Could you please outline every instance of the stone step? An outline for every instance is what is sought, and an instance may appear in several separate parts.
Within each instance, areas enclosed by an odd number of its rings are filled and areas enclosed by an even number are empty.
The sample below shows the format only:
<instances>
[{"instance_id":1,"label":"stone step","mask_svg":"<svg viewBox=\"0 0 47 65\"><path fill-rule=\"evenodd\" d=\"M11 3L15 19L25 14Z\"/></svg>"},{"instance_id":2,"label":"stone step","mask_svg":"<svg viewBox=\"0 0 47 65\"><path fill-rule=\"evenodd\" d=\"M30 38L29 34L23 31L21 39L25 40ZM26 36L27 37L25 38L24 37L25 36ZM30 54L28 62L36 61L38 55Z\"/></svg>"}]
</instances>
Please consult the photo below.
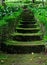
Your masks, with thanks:
<instances>
[{"instance_id":1,"label":"stone step","mask_svg":"<svg viewBox=\"0 0 47 65\"><path fill-rule=\"evenodd\" d=\"M26 22L26 23L30 22L28 23L35 22L36 22L36 20L30 21L31 20L27 21L26 20L24 21L22 19L18 21L20 22Z\"/></svg>"},{"instance_id":2,"label":"stone step","mask_svg":"<svg viewBox=\"0 0 47 65\"><path fill-rule=\"evenodd\" d=\"M25 42L16 41L10 40L8 40L4 42L6 44L3 44L1 49L2 51L7 53L10 54L16 54L14 53L18 54L22 54L33 53L31 52L36 53L41 53L45 51L45 45L43 41L41 40L42 41L37 41Z\"/></svg>"},{"instance_id":3,"label":"stone step","mask_svg":"<svg viewBox=\"0 0 47 65\"><path fill-rule=\"evenodd\" d=\"M41 41L42 39L42 35L40 36L41 35L32 36L28 36L24 35L26 36L19 35L15 35L17 36L13 36L12 39L12 40L16 41L14 40L19 41L25 42L26 40L27 42L30 41Z\"/></svg>"},{"instance_id":4,"label":"stone step","mask_svg":"<svg viewBox=\"0 0 47 65\"><path fill-rule=\"evenodd\" d=\"M26 15L22 17L22 20L34 20L34 18L33 17L27 16ZM26 17L25 16L26 16Z\"/></svg>"},{"instance_id":5,"label":"stone step","mask_svg":"<svg viewBox=\"0 0 47 65\"><path fill-rule=\"evenodd\" d=\"M36 32L40 31L40 29L28 30L24 30L20 29L22 30L17 29L17 32L20 33L38 33Z\"/></svg>"},{"instance_id":6,"label":"stone step","mask_svg":"<svg viewBox=\"0 0 47 65\"><path fill-rule=\"evenodd\" d=\"M45 45L43 40L39 41L30 41L26 42L18 41L14 40L16 41L10 39L10 40L5 41L5 44L9 45L13 45L16 46L14 45L19 46L32 46L41 45Z\"/></svg>"},{"instance_id":7,"label":"stone step","mask_svg":"<svg viewBox=\"0 0 47 65\"><path fill-rule=\"evenodd\" d=\"M35 25L31 24L19 24L18 27L25 28L35 28L39 26L40 25L34 24Z\"/></svg>"},{"instance_id":8,"label":"stone step","mask_svg":"<svg viewBox=\"0 0 47 65\"><path fill-rule=\"evenodd\" d=\"M24 13L20 16L24 19L25 18L32 19L33 18L34 20L34 15L28 13Z\"/></svg>"},{"instance_id":9,"label":"stone step","mask_svg":"<svg viewBox=\"0 0 47 65\"><path fill-rule=\"evenodd\" d=\"M17 33L15 32L10 35L12 36L41 36L43 34L41 32L35 33Z\"/></svg>"},{"instance_id":10,"label":"stone step","mask_svg":"<svg viewBox=\"0 0 47 65\"><path fill-rule=\"evenodd\" d=\"M34 28L22 28L16 27L16 30L40 30L40 27Z\"/></svg>"},{"instance_id":11,"label":"stone step","mask_svg":"<svg viewBox=\"0 0 47 65\"><path fill-rule=\"evenodd\" d=\"M39 29L41 28L18 28L17 27L16 32L21 33L36 33L41 30Z\"/></svg>"},{"instance_id":12,"label":"stone step","mask_svg":"<svg viewBox=\"0 0 47 65\"><path fill-rule=\"evenodd\" d=\"M21 21L20 24L35 24L37 22L35 21Z\"/></svg>"},{"instance_id":13,"label":"stone step","mask_svg":"<svg viewBox=\"0 0 47 65\"><path fill-rule=\"evenodd\" d=\"M42 33L31 33L33 34L25 33L27 34L19 33L13 33L12 35L11 33L11 37L13 40L22 41L31 41L42 40Z\"/></svg>"},{"instance_id":14,"label":"stone step","mask_svg":"<svg viewBox=\"0 0 47 65\"><path fill-rule=\"evenodd\" d=\"M25 21L34 21L34 19L33 19L32 19L25 18L21 20Z\"/></svg>"}]
</instances>

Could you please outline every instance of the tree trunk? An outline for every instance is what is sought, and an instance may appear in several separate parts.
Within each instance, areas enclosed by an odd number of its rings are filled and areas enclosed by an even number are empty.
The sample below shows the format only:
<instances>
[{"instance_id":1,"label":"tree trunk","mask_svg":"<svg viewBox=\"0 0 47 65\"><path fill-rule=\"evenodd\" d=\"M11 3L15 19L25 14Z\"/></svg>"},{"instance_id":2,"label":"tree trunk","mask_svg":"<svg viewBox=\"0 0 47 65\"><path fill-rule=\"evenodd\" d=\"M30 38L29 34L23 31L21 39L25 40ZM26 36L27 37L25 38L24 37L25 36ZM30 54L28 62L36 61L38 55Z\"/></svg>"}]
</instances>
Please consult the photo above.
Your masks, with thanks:
<instances>
[{"instance_id":1,"label":"tree trunk","mask_svg":"<svg viewBox=\"0 0 47 65\"><path fill-rule=\"evenodd\" d=\"M35 0L32 0L33 3L35 3Z\"/></svg>"}]
</instances>

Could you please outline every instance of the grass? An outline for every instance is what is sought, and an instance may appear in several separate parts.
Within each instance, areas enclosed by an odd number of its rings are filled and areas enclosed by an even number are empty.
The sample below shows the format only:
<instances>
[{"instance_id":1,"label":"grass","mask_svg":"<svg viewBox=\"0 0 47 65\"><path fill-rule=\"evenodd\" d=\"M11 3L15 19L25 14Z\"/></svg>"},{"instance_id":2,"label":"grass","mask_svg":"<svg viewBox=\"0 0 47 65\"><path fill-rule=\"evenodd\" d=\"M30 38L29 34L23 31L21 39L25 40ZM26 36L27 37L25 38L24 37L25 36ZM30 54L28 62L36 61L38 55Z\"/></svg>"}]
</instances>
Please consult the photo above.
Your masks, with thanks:
<instances>
[{"instance_id":1,"label":"grass","mask_svg":"<svg viewBox=\"0 0 47 65\"><path fill-rule=\"evenodd\" d=\"M0 60L3 59L7 59L7 56L4 54L0 53Z\"/></svg>"},{"instance_id":2,"label":"grass","mask_svg":"<svg viewBox=\"0 0 47 65\"><path fill-rule=\"evenodd\" d=\"M32 53L30 54L2 54L8 57L7 58L6 61L4 58L3 61L5 62L1 63L0 61L0 65L47 65L47 55L40 53L41 54ZM2 59L3 58L0 59L1 61Z\"/></svg>"}]
</instances>

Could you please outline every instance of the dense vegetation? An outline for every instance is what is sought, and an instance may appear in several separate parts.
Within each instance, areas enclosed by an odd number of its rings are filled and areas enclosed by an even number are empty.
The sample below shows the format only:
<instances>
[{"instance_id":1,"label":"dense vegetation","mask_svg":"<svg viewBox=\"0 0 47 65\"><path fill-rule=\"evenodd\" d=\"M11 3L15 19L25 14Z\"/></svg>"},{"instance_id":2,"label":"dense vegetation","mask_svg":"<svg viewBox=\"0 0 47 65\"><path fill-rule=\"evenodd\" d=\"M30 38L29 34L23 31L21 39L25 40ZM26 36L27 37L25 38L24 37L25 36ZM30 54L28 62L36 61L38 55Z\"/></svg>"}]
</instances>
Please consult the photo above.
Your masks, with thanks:
<instances>
[{"instance_id":1,"label":"dense vegetation","mask_svg":"<svg viewBox=\"0 0 47 65\"><path fill-rule=\"evenodd\" d=\"M1 34L0 38L0 42L8 38L4 38L9 36L9 33L13 32L14 25L18 19L20 14L21 14L22 10L22 8L16 7L15 8L6 6L7 7L0 6L0 36ZM12 28L12 29L11 30L11 28Z\"/></svg>"},{"instance_id":2,"label":"dense vegetation","mask_svg":"<svg viewBox=\"0 0 47 65\"><path fill-rule=\"evenodd\" d=\"M44 29L44 40L47 41L47 6L41 7L43 6L38 7L34 6L36 7L32 7L31 9L34 13L35 17L39 20L42 25L43 23Z\"/></svg>"}]
</instances>

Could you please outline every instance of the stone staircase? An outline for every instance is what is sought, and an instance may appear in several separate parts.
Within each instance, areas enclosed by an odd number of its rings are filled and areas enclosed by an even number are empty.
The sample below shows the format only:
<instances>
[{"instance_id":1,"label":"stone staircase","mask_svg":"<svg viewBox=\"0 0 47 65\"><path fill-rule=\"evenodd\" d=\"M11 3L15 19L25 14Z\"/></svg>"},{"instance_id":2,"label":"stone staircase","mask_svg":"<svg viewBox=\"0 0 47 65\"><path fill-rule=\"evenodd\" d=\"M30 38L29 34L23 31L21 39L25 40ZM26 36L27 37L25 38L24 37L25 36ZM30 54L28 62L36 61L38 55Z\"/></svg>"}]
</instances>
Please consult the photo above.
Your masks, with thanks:
<instances>
[{"instance_id":1,"label":"stone staircase","mask_svg":"<svg viewBox=\"0 0 47 65\"><path fill-rule=\"evenodd\" d=\"M5 44L10 46L8 50L8 46L7 46L7 50L9 52L15 53L16 52L16 53L21 53L21 52L24 53L24 52L26 53L26 52L34 52L34 49L36 53L38 51L39 52L39 51L44 51L44 49L45 47L44 47L43 39L42 39L42 36L43 34L42 33L40 25L38 23L35 19L34 15L32 14L32 12L29 12L28 10L27 11L24 10L21 16L21 20L19 21L17 26L15 30L15 32L12 33L12 34L10 34L10 39L6 41ZM27 49L28 49L28 50ZM35 49L36 49L36 50Z\"/></svg>"},{"instance_id":2,"label":"stone staircase","mask_svg":"<svg viewBox=\"0 0 47 65\"><path fill-rule=\"evenodd\" d=\"M30 16L31 13L29 14L28 10L27 12L23 12L25 14L21 16L22 20L19 22L19 24L17 25L17 27L16 27L16 32L13 33L13 34L11 34L12 39L15 41L16 40L16 41L23 41L24 43L25 41L28 42L29 41L30 42L30 41L32 42L32 41L41 41L42 40L42 32L41 33L40 27L37 21L35 19L32 13L32 16ZM33 17L32 16L33 16Z\"/></svg>"}]
</instances>

